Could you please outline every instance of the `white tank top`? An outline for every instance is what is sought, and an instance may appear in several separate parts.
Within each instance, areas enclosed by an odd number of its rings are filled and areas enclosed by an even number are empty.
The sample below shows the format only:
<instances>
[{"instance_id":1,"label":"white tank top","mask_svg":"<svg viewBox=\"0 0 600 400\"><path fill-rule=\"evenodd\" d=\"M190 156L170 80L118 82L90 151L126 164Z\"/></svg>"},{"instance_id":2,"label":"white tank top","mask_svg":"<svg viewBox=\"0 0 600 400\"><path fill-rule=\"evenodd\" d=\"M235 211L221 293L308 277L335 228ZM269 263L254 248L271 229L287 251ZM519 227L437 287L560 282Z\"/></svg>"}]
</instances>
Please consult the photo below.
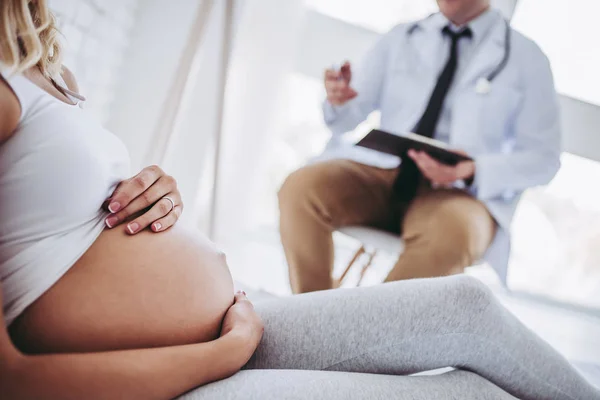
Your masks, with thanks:
<instances>
[{"instance_id":1,"label":"white tank top","mask_svg":"<svg viewBox=\"0 0 600 400\"><path fill-rule=\"evenodd\" d=\"M100 208L118 183L129 176L129 156L124 144L76 105L68 105L38 87L21 74L9 76L0 64L0 72L13 90L21 104L22 112L18 126L12 137L0 147L0 282L2 286L5 322L7 326L57 281L82 255L92 244L104 229L104 220L107 214ZM56 82L65 89L64 82Z\"/></svg>"}]
</instances>

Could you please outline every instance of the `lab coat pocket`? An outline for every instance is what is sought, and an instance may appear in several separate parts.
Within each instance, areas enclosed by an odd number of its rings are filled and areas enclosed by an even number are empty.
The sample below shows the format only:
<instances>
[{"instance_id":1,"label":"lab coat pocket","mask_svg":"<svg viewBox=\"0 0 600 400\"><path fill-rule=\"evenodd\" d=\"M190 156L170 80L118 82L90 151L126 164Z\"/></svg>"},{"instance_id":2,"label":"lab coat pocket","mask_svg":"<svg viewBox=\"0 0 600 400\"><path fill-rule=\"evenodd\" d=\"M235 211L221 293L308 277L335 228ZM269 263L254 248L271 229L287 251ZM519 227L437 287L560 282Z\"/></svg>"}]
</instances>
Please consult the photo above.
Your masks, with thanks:
<instances>
[{"instance_id":1,"label":"lab coat pocket","mask_svg":"<svg viewBox=\"0 0 600 400\"><path fill-rule=\"evenodd\" d=\"M481 104L479 126L482 136L488 148L501 148L506 141L511 139L514 134L514 126L520 109L522 105L523 95L521 92L514 88L495 85L489 94L475 94L481 98Z\"/></svg>"},{"instance_id":2,"label":"lab coat pocket","mask_svg":"<svg viewBox=\"0 0 600 400\"><path fill-rule=\"evenodd\" d=\"M512 127L520 106L522 94L514 89L494 87L490 93L480 94L475 92L474 88L465 89L457 93L452 111L451 146L462 149L473 155L490 152L502 152L503 144L512 132Z\"/></svg>"}]
</instances>

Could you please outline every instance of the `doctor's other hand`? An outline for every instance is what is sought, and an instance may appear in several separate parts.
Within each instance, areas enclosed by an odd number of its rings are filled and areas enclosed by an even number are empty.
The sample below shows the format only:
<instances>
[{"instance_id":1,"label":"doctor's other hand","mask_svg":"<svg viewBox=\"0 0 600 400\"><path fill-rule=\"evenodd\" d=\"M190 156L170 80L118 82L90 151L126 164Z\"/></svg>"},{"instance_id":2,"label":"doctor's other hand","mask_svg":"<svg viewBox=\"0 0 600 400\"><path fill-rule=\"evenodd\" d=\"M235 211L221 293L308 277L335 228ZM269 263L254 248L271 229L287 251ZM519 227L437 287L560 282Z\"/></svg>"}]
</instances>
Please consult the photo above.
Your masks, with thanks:
<instances>
[{"instance_id":1,"label":"doctor's other hand","mask_svg":"<svg viewBox=\"0 0 600 400\"><path fill-rule=\"evenodd\" d=\"M349 62L345 62L339 70L329 69L325 70L324 81L328 102L335 106L340 106L359 95L356 91L350 87L351 78L352 78L351 66Z\"/></svg>"},{"instance_id":2,"label":"doctor's other hand","mask_svg":"<svg viewBox=\"0 0 600 400\"><path fill-rule=\"evenodd\" d=\"M414 160L422 174L435 185L444 186L448 186L460 180L464 180L468 184L473 180L475 173L475 165L474 161L462 161L453 166L443 164L431 157L425 152L413 150L408 150L409 157ZM456 151L456 153L465 154L463 151Z\"/></svg>"}]
</instances>

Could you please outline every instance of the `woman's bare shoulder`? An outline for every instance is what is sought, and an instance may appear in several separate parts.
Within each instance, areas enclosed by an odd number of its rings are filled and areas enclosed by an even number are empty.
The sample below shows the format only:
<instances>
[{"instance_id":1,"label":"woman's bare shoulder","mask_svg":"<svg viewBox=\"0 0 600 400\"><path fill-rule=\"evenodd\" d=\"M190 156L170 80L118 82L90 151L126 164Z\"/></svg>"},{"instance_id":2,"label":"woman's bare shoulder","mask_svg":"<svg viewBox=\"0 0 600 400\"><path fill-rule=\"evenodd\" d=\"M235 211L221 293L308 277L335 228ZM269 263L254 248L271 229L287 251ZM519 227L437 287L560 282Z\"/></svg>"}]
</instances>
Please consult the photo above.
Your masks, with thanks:
<instances>
[{"instance_id":1,"label":"woman's bare shoulder","mask_svg":"<svg viewBox=\"0 0 600 400\"><path fill-rule=\"evenodd\" d=\"M0 76L0 145L10 138L15 131L19 122L21 111L21 106L14 92L7 82Z\"/></svg>"}]
</instances>

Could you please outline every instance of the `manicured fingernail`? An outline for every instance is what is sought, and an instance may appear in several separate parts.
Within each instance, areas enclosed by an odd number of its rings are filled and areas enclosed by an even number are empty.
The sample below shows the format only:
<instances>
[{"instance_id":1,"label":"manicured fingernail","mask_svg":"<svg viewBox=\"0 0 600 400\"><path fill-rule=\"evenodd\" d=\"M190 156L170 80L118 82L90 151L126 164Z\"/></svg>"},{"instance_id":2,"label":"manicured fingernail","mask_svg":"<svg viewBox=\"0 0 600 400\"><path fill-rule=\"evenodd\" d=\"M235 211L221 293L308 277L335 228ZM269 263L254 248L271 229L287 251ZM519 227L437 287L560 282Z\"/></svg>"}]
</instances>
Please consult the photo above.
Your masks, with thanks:
<instances>
[{"instance_id":1,"label":"manicured fingernail","mask_svg":"<svg viewBox=\"0 0 600 400\"><path fill-rule=\"evenodd\" d=\"M139 229L140 227L138 223L134 222L129 224L128 225L127 227L129 231L132 234L136 233Z\"/></svg>"},{"instance_id":2,"label":"manicured fingernail","mask_svg":"<svg viewBox=\"0 0 600 400\"><path fill-rule=\"evenodd\" d=\"M163 226L159 223L157 222L153 224L153 227L155 231L159 231L162 227Z\"/></svg>"},{"instance_id":3,"label":"manicured fingernail","mask_svg":"<svg viewBox=\"0 0 600 400\"><path fill-rule=\"evenodd\" d=\"M110 216L112 217L108 217L105 221L105 223L108 228L112 228L113 227L117 224L118 220L118 218L114 216Z\"/></svg>"},{"instance_id":4,"label":"manicured fingernail","mask_svg":"<svg viewBox=\"0 0 600 400\"><path fill-rule=\"evenodd\" d=\"M120 203L118 202L111 202L108 207L109 211L113 213L116 213L121 207Z\"/></svg>"}]
</instances>

